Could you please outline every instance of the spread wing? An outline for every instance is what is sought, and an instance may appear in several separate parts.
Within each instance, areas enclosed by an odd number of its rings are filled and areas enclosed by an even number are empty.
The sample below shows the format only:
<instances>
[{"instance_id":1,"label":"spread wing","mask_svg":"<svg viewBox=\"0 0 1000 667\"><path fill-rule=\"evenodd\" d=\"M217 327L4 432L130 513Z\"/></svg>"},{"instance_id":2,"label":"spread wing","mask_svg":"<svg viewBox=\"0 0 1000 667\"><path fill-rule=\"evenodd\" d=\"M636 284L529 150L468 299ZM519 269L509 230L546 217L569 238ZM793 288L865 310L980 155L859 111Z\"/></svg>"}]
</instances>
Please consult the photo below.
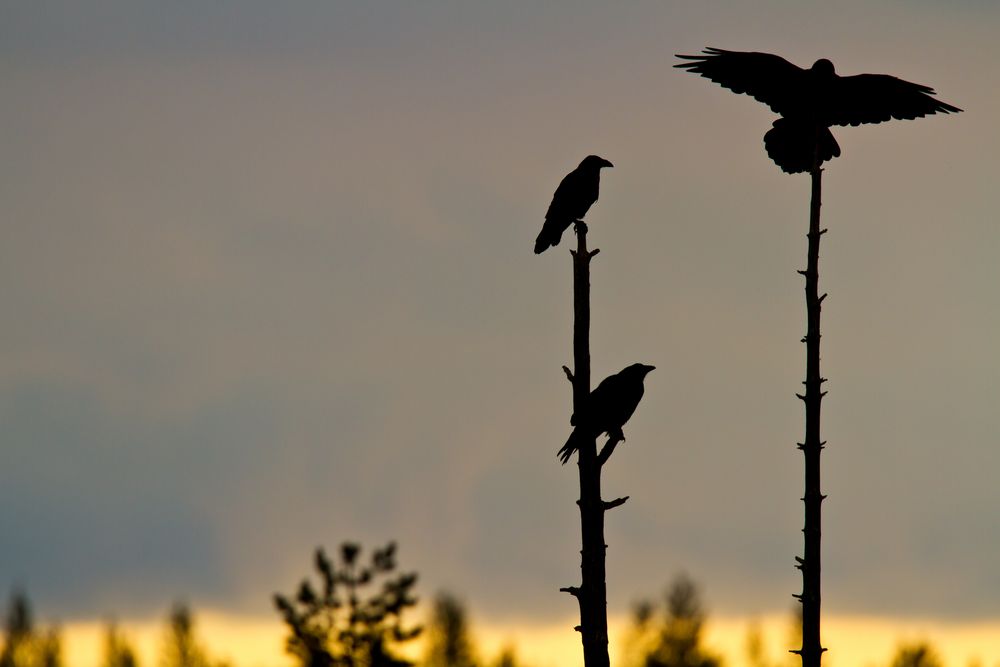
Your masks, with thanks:
<instances>
[{"instance_id":1,"label":"spread wing","mask_svg":"<svg viewBox=\"0 0 1000 667\"><path fill-rule=\"evenodd\" d=\"M826 119L829 125L857 125L865 123L879 123L894 119L913 119L937 113L956 113L963 110L934 98L935 91L929 87L905 81L890 75L872 74L862 74L854 76L836 77L827 100Z\"/></svg>"},{"instance_id":2,"label":"spread wing","mask_svg":"<svg viewBox=\"0 0 1000 667\"><path fill-rule=\"evenodd\" d=\"M794 112L800 104L796 98L796 92L802 89L807 71L776 55L758 52L739 52L706 47L700 56L678 55L676 57L690 61L673 65L705 77L739 94L747 94L769 106L772 110L780 114Z\"/></svg>"}]
</instances>

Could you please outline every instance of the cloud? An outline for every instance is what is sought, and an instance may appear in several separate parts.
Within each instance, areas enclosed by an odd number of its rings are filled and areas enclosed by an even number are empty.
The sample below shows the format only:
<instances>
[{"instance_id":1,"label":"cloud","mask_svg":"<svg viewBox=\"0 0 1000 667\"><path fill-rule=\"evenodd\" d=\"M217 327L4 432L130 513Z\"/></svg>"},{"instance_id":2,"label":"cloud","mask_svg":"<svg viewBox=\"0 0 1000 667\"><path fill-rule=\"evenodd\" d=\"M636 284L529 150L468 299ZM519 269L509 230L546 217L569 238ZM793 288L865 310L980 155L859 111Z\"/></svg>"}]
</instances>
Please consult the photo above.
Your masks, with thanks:
<instances>
[{"instance_id":1,"label":"cloud","mask_svg":"<svg viewBox=\"0 0 1000 667\"><path fill-rule=\"evenodd\" d=\"M203 510L207 498L220 489L239 466L224 448L239 439L219 437L252 428L257 411L207 409L200 417L184 423L138 423L107 412L89 393L56 386L24 387L3 393L3 430L6 442L2 494L4 548L0 557L0 568L45 605L61 614L128 613L147 610L155 599L160 606L172 596L193 590L207 597L217 597L226 590L226 564L220 560L213 522Z\"/></svg>"}]
</instances>

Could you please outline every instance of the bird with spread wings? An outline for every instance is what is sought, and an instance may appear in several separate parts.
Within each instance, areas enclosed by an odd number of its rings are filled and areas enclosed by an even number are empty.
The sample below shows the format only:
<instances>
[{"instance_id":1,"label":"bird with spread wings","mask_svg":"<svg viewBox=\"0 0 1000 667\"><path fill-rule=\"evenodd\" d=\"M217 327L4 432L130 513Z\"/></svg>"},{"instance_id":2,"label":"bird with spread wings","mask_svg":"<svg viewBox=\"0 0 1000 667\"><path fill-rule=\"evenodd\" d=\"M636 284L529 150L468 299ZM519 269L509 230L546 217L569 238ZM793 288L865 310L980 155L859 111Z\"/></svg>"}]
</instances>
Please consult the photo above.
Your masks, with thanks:
<instances>
[{"instance_id":1,"label":"bird with spread wings","mask_svg":"<svg viewBox=\"0 0 1000 667\"><path fill-rule=\"evenodd\" d=\"M773 161L787 173L805 172L841 154L840 148L829 128L918 118L937 113L955 113L963 110L934 98L935 92L932 88L883 74L837 75L831 60L819 59L808 69L803 69L776 55L758 52L741 52L707 47L700 55L676 55L688 61L674 65L700 75L738 94L746 94L765 104L781 116L764 136L765 148Z\"/></svg>"}]
</instances>

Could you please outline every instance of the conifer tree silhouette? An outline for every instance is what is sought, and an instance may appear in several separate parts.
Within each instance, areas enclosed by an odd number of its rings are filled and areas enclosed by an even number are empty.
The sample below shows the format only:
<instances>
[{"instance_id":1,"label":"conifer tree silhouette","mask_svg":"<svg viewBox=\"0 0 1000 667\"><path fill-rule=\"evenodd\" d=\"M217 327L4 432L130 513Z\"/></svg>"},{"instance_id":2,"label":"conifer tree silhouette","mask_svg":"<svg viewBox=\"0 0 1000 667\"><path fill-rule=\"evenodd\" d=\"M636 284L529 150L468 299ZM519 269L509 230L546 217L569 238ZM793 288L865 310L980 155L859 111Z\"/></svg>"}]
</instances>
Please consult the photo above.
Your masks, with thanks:
<instances>
[{"instance_id":1,"label":"conifer tree silhouette","mask_svg":"<svg viewBox=\"0 0 1000 667\"><path fill-rule=\"evenodd\" d=\"M764 136L765 147L772 160L786 173L810 172L811 196L806 269L798 272L805 277L807 328L803 341L807 348L805 394L796 394L805 404L805 438L798 446L805 458L804 525L804 554L795 560L802 573L803 589L795 597L802 603L802 646L792 651L801 657L803 667L819 667L824 650L820 638L821 578L821 504L825 496L820 487L820 454L825 445L820 436L821 401L826 394L821 388L826 379L820 373L821 305L827 295L818 293L818 267L820 240L827 230L820 227L822 163L842 154L829 126L878 123L894 119L913 119L937 113L956 113L962 110L934 98L934 89L879 73L840 77L829 60L819 59L807 71L776 55L756 52L739 52L708 48L700 55L677 55L686 62L675 65L716 82L736 93L750 95L782 116Z\"/></svg>"},{"instance_id":2,"label":"conifer tree silhouette","mask_svg":"<svg viewBox=\"0 0 1000 667\"><path fill-rule=\"evenodd\" d=\"M720 667L722 660L702 646L702 634L707 615L703 606L698 586L691 578L684 574L679 574L669 584L663 597L663 605L659 606L649 600L640 601L634 606L632 636L634 659L630 667Z\"/></svg>"},{"instance_id":3,"label":"conifer tree silhouette","mask_svg":"<svg viewBox=\"0 0 1000 667\"><path fill-rule=\"evenodd\" d=\"M160 659L159 667L226 667L226 662L218 662L210 658L195 631L195 620L191 609L186 603L176 602L170 611L163 649Z\"/></svg>"},{"instance_id":4,"label":"conifer tree silhouette","mask_svg":"<svg viewBox=\"0 0 1000 667\"><path fill-rule=\"evenodd\" d=\"M435 597L431 614L425 633L427 648L422 667L479 667L476 649L473 642L465 606L459 599L447 592L441 592Z\"/></svg>"},{"instance_id":5,"label":"conifer tree silhouette","mask_svg":"<svg viewBox=\"0 0 1000 667\"><path fill-rule=\"evenodd\" d=\"M416 573L393 574L396 568L395 543L374 551L369 562L365 564L360 561L361 546L351 543L343 543L340 550L340 565L335 565L322 548L316 550L314 565L319 577L318 588L308 579L303 580L294 596L274 595L274 603L290 632L286 649L305 667L410 667L411 663L395 653L397 646L418 636L421 627L405 627L402 614L417 603L412 591L417 579ZM363 599L360 594L377 581L381 581L380 590Z\"/></svg>"},{"instance_id":6,"label":"conifer tree silhouette","mask_svg":"<svg viewBox=\"0 0 1000 667\"><path fill-rule=\"evenodd\" d=\"M943 667L943 662L935 648L925 641L919 641L917 642L903 645L899 647L889 667Z\"/></svg>"},{"instance_id":7,"label":"conifer tree silhouette","mask_svg":"<svg viewBox=\"0 0 1000 667\"><path fill-rule=\"evenodd\" d=\"M60 632L56 626L45 628L35 628L31 606L27 595L22 591L14 591L11 596L8 613L4 621L2 634L3 642L0 652L0 667L60 667L62 663Z\"/></svg>"},{"instance_id":8,"label":"conifer tree silhouette","mask_svg":"<svg viewBox=\"0 0 1000 667\"><path fill-rule=\"evenodd\" d=\"M137 661L135 651L131 644L119 629L116 623L110 622L106 628L104 654L101 667L137 667Z\"/></svg>"}]
</instances>

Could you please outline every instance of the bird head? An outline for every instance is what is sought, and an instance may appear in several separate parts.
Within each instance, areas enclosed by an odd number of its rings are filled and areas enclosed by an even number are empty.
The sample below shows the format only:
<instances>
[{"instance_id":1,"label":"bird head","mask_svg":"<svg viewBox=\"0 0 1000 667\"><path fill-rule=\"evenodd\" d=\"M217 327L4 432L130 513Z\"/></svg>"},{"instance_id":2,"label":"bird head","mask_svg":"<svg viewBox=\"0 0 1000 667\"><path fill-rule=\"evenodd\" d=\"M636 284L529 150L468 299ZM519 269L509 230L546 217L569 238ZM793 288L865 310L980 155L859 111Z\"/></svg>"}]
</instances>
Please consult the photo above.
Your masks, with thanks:
<instances>
[{"instance_id":1,"label":"bird head","mask_svg":"<svg viewBox=\"0 0 1000 667\"><path fill-rule=\"evenodd\" d=\"M589 155L580 163L580 168L598 170L605 167L613 167L613 164L609 161L596 155Z\"/></svg>"},{"instance_id":2,"label":"bird head","mask_svg":"<svg viewBox=\"0 0 1000 667\"><path fill-rule=\"evenodd\" d=\"M655 369L655 366L640 363L636 363L629 366L626 370L639 376L644 378L649 372Z\"/></svg>"},{"instance_id":3,"label":"bird head","mask_svg":"<svg viewBox=\"0 0 1000 667\"><path fill-rule=\"evenodd\" d=\"M819 59L812 65L811 70L813 73L824 78L832 78L835 74L835 69L833 63L827 59Z\"/></svg>"}]
</instances>

